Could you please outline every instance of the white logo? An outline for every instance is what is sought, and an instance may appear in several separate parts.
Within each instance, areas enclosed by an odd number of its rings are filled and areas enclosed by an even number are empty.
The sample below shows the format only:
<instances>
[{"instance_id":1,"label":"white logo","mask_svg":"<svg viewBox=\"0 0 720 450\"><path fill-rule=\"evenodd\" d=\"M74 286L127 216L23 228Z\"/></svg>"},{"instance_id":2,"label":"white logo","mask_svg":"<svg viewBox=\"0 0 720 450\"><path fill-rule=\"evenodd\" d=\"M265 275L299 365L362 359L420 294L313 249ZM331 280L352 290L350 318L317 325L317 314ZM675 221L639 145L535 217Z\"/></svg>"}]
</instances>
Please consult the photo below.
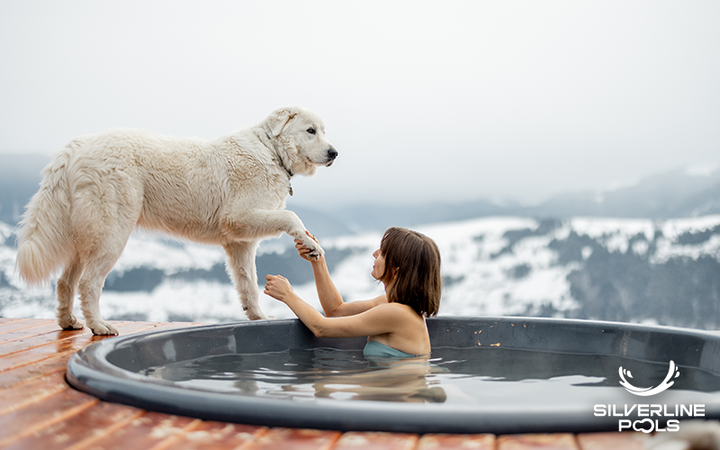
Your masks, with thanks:
<instances>
[{"instance_id":1,"label":"white logo","mask_svg":"<svg viewBox=\"0 0 720 450\"><path fill-rule=\"evenodd\" d=\"M705 416L705 404L675 404L671 405L651 403L644 404L595 404L594 409L594 417L613 417L618 419L618 431L632 430L645 433L662 432L676 432L680 430L680 420L684 418L699 418ZM674 384L673 379L679 377L679 368L670 360L668 372L664 380L656 387L640 388L633 385L626 380L633 378L631 371L619 367L620 383L629 393L640 396L651 396L665 391Z\"/></svg>"},{"instance_id":2,"label":"white logo","mask_svg":"<svg viewBox=\"0 0 720 450\"><path fill-rule=\"evenodd\" d=\"M679 369L671 359L669 365L669 369L667 374L662 383L655 387L643 388L639 388L634 386L625 379L627 378L632 378L632 373L628 370L624 370L620 365L619 374L621 379L620 384L629 392L635 395L642 396L651 396L662 392L666 390L674 384L673 378L677 378L679 375Z\"/></svg>"}]
</instances>

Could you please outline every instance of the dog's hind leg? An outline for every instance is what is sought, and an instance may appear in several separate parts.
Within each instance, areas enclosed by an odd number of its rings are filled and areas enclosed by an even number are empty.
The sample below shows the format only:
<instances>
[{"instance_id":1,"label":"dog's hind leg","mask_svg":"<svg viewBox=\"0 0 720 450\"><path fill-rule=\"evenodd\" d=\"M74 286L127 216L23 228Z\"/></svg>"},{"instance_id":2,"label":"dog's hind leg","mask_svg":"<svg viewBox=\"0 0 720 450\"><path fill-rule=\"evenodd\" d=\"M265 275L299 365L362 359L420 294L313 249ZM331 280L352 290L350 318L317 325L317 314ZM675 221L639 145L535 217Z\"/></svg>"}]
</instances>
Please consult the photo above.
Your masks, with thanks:
<instances>
[{"instance_id":1,"label":"dog's hind leg","mask_svg":"<svg viewBox=\"0 0 720 450\"><path fill-rule=\"evenodd\" d=\"M228 256L227 264L226 268L234 283L239 294L242 305L248 319L253 320L264 319L268 318L262 312L258 304L259 290L257 283L257 277L255 259L258 241L237 241L228 243L223 246Z\"/></svg>"},{"instance_id":2,"label":"dog's hind leg","mask_svg":"<svg viewBox=\"0 0 720 450\"><path fill-rule=\"evenodd\" d=\"M102 319L99 307L99 300L105 280L105 279L119 257L123 247L120 247L120 251L116 253L94 253L88 261L84 272L80 279L78 288L80 296L81 308L88 327L92 330L94 335L107 335L118 334L117 328Z\"/></svg>"},{"instance_id":3,"label":"dog's hind leg","mask_svg":"<svg viewBox=\"0 0 720 450\"><path fill-rule=\"evenodd\" d=\"M87 325L95 335L103 335L118 334L117 328L102 319L99 306L99 299L107 276L121 255L133 228L132 223L127 219L125 224L119 220L111 226L106 228L106 232L95 242L95 246L82 256L85 268L78 285L78 290L80 295L81 307Z\"/></svg>"},{"instance_id":4,"label":"dog's hind leg","mask_svg":"<svg viewBox=\"0 0 720 450\"><path fill-rule=\"evenodd\" d=\"M56 290L58 303L57 312L57 318L59 326L65 330L73 330L83 328L83 323L77 319L73 312L73 307L75 292L84 267L77 253L64 269L62 274L58 280Z\"/></svg>"}]
</instances>

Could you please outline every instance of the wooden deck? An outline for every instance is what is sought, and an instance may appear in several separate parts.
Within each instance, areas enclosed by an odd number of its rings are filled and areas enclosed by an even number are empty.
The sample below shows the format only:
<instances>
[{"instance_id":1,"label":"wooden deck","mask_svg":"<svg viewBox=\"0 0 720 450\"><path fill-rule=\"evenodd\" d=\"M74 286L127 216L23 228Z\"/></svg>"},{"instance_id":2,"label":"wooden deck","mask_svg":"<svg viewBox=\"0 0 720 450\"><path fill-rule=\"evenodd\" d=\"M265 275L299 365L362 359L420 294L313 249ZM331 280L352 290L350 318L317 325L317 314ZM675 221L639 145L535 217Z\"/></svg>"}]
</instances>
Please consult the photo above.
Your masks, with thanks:
<instances>
[{"instance_id":1,"label":"wooden deck","mask_svg":"<svg viewBox=\"0 0 720 450\"><path fill-rule=\"evenodd\" d=\"M646 436L640 433L542 434L493 436L489 434L467 435L446 435L324 431L318 430L278 428L215 422L146 411L136 408L103 401L67 386L64 377L65 367L72 354L84 347L107 337L94 336L86 329L75 331L60 331L54 320L0 318L0 448L5 449L235 449L252 450L313 449L336 450L357 449L447 450L451 449L502 450L538 449L609 450L642 449ZM143 331L195 325L187 323L113 322L122 335Z\"/></svg>"}]
</instances>

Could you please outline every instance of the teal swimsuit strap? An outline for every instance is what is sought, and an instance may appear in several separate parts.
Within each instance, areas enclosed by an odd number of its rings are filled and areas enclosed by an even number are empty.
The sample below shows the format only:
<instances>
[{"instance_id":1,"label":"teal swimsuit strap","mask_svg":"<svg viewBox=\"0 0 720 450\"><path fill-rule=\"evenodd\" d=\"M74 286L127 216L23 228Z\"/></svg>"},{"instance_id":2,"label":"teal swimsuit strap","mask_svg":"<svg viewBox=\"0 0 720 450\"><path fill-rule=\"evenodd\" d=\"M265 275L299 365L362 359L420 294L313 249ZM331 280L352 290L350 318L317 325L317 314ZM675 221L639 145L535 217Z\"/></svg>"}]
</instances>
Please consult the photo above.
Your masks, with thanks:
<instances>
[{"instance_id":1,"label":"teal swimsuit strap","mask_svg":"<svg viewBox=\"0 0 720 450\"><path fill-rule=\"evenodd\" d=\"M391 347L376 341L367 341L363 351L364 356L392 358L409 358L421 356L422 355L410 354Z\"/></svg>"}]
</instances>

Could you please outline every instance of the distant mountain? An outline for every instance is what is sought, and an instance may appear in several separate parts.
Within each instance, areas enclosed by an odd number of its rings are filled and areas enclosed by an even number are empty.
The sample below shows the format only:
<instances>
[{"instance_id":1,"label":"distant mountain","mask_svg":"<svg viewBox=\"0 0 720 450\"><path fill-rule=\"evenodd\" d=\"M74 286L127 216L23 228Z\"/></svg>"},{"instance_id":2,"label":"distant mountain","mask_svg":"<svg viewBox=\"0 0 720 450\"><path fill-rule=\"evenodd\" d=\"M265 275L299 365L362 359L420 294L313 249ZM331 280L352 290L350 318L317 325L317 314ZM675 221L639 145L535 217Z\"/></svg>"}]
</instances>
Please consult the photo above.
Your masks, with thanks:
<instances>
[{"instance_id":1,"label":"distant mountain","mask_svg":"<svg viewBox=\"0 0 720 450\"><path fill-rule=\"evenodd\" d=\"M564 218L581 216L662 219L699 216L720 213L720 169L698 175L683 169L673 171L649 177L632 186L614 190L561 194L534 206L524 206L517 203L499 203L484 199L462 202L424 202L383 205L369 204L354 204L328 209L303 205L292 197L288 199L288 208L296 212L308 228L319 236L336 236L365 231L383 230L390 226L413 226L419 224L450 222L488 216L512 216L548 218ZM0 221L13 225L17 223L30 197L37 191L41 177L39 172L50 160L50 156L34 155L21 156L0 154Z\"/></svg>"},{"instance_id":2,"label":"distant mountain","mask_svg":"<svg viewBox=\"0 0 720 450\"><path fill-rule=\"evenodd\" d=\"M567 193L555 196L537 205L526 206L515 203L498 203L484 199L465 202L430 202L414 204L374 205L364 204L341 207L327 212L345 223L348 229L358 231L383 230L390 226L411 226L420 224L448 222L481 217L500 216L512 216L559 219L582 216L597 217L664 219L701 216L720 213L720 169L701 174L695 174L683 168L643 179L635 185L613 190Z\"/></svg>"},{"instance_id":3,"label":"distant mountain","mask_svg":"<svg viewBox=\"0 0 720 450\"><path fill-rule=\"evenodd\" d=\"M376 230L384 230L391 226L409 227L420 224L447 222L465 220L480 217L503 215L508 215L521 209L506 205L501 205L489 200L481 199L462 203L440 202L433 202L414 204L380 205L372 204L355 204L332 209L332 214L343 221L347 229L357 232Z\"/></svg>"},{"instance_id":4,"label":"distant mountain","mask_svg":"<svg viewBox=\"0 0 720 450\"><path fill-rule=\"evenodd\" d=\"M720 213L720 170L716 170L708 174L698 175L680 169L646 178L635 185L619 189L597 192L568 193L554 197L536 206L523 209L524 214L542 217L561 217L584 216L641 218L662 219L697 216Z\"/></svg>"}]
</instances>

